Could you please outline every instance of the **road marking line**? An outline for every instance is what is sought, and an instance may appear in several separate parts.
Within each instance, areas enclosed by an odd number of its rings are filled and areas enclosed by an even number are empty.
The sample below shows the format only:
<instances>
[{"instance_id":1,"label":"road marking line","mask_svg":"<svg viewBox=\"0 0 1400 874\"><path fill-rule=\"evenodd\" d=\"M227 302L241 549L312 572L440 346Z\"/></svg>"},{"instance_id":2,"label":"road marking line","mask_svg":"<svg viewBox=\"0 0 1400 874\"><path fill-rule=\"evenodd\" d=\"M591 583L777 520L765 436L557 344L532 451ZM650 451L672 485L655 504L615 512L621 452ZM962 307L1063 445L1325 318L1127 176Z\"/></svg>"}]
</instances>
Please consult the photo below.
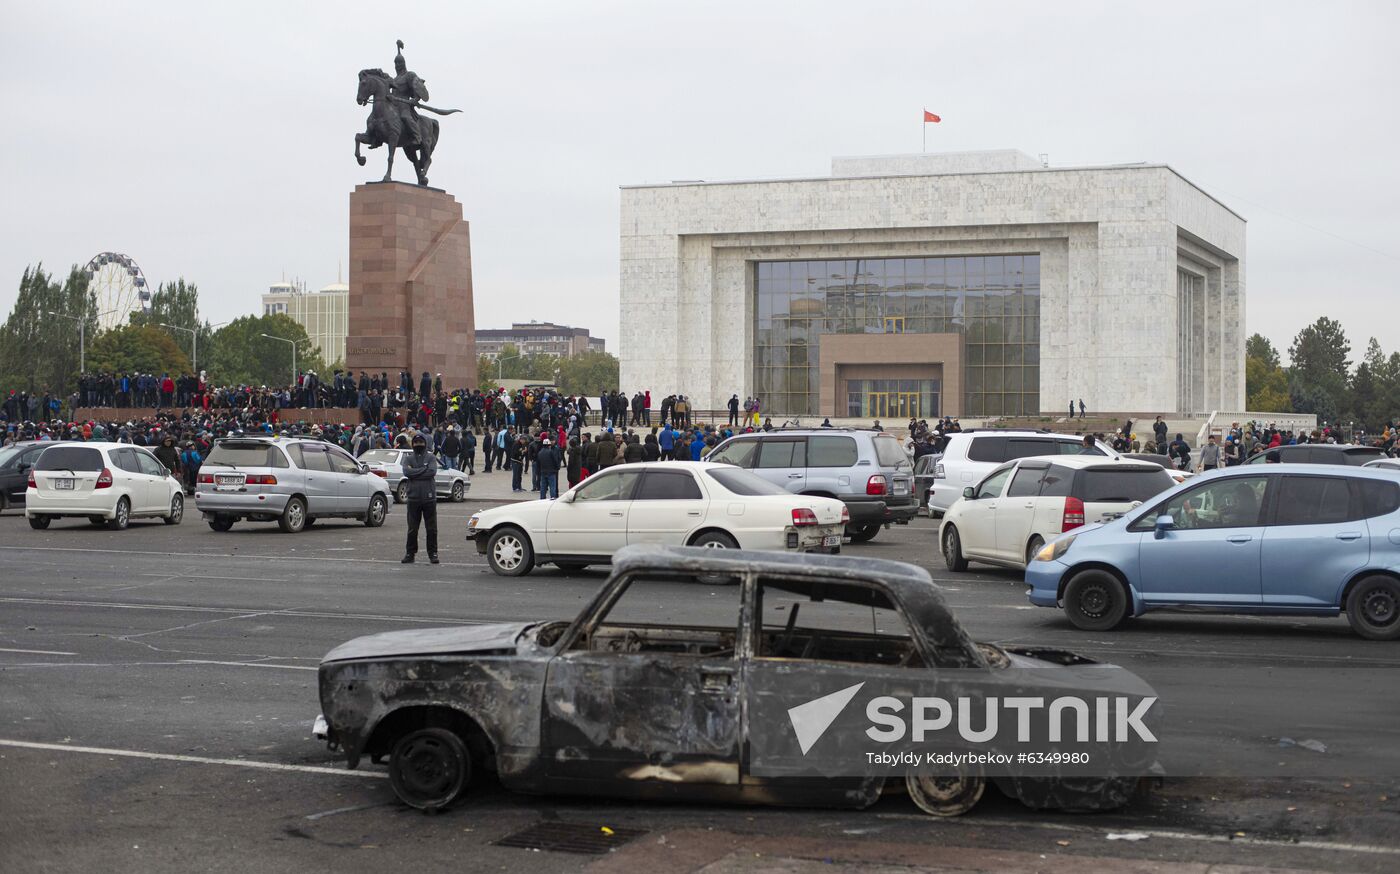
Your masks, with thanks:
<instances>
[{"instance_id":1,"label":"road marking line","mask_svg":"<svg viewBox=\"0 0 1400 874\"><path fill-rule=\"evenodd\" d=\"M143 573L139 576L150 577L158 577L168 579L200 579L234 581L284 582L291 582L290 578L276 578L260 576L221 576L173 573Z\"/></svg>"},{"instance_id":2,"label":"road marking line","mask_svg":"<svg viewBox=\"0 0 1400 874\"><path fill-rule=\"evenodd\" d=\"M1286 848L1301 848L1386 855L1400 855L1400 847L1389 847L1374 845L1329 842L1303 839L1296 840L1263 838L1132 828L1149 836L1172 840L1185 840L1211 843L1240 844ZM1077 826L1043 822L1033 822L996 818L983 818L973 817L960 824L971 826L1001 826L1019 828L1033 828L1102 836L1115 829L1110 828ZM892 814L875 814L878 819L929 821L927 816L916 814Z\"/></svg>"},{"instance_id":3,"label":"road marking line","mask_svg":"<svg viewBox=\"0 0 1400 874\"><path fill-rule=\"evenodd\" d=\"M0 597L0 602L21 603L56 606L101 607L121 609L219 613L235 615L259 612L258 608L224 608L216 607L81 601L15 597ZM347 614L302 610L294 608L274 608L263 612L295 617L447 624L489 624L501 622L532 621L527 619L475 619L397 616L378 614Z\"/></svg>"},{"instance_id":4,"label":"road marking line","mask_svg":"<svg viewBox=\"0 0 1400 874\"><path fill-rule=\"evenodd\" d=\"M0 648L0 652L30 654L37 654L61 656L74 656L79 654L72 652L36 650L28 649Z\"/></svg>"},{"instance_id":5,"label":"road marking line","mask_svg":"<svg viewBox=\"0 0 1400 874\"><path fill-rule=\"evenodd\" d=\"M46 551L114 554L169 557L224 558L243 560L250 559L277 561L372 563L391 565L400 564L395 560L317 556L262 555L247 553L200 552L176 552L65 547L28 547L0 546L0 550L10 550L28 552ZM479 565L460 562L443 561L442 566L476 567Z\"/></svg>"},{"instance_id":6,"label":"road marking line","mask_svg":"<svg viewBox=\"0 0 1400 874\"><path fill-rule=\"evenodd\" d=\"M344 770L330 767L286 764L248 760L228 759L94 747L0 739L0 746L53 751L61 751L175 762L223 765L268 770L326 774L361 778L384 779L389 775L382 772Z\"/></svg>"},{"instance_id":7,"label":"road marking line","mask_svg":"<svg viewBox=\"0 0 1400 874\"><path fill-rule=\"evenodd\" d=\"M214 665L267 668L310 671L319 671L318 666L296 666L266 663L206 660L180 659L179 664L204 665Z\"/></svg>"}]
</instances>

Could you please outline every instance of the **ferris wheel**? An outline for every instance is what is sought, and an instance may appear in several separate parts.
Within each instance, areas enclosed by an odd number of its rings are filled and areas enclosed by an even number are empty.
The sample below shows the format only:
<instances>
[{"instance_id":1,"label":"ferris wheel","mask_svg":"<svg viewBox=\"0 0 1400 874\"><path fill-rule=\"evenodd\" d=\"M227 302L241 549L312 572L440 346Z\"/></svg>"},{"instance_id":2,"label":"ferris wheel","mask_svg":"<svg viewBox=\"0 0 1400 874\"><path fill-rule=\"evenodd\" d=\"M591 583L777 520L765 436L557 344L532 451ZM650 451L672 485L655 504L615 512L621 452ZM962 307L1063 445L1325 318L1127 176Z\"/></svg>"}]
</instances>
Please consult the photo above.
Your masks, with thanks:
<instances>
[{"instance_id":1,"label":"ferris wheel","mask_svg":"<svg viewBox=\"0 0 1400 874\"><path fill-rule=\"evenodd\" d=\"M146 279L140 267L130 256L112 252L103 252L91 259L86 266L89 279L89 289L95 296L100 328L105 330L125 325L133 312L149 310L151 295Z\"/></svg>"}]
</instances>

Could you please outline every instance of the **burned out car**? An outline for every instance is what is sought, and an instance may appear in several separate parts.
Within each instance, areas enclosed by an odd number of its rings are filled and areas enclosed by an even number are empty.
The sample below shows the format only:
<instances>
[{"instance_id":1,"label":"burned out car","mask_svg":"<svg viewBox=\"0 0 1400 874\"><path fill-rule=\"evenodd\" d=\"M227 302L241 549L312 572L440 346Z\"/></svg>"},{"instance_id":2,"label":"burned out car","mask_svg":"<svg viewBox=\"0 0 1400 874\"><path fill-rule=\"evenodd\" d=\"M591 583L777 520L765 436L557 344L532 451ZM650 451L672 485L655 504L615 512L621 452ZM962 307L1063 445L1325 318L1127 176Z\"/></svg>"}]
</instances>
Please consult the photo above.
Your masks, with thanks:
<instances>
[{"instance_id":1,"label":"burned out car","mask_svg":"<svg viewBox=\"0 0 1400 874\"><path fill-rule=\"evenodd\" d=\"M952 816L972 808L989 782L1030 806L1094 811L1125 805L1146 773L1140 754L1126 767L1060 768L1037 772L975 764L928 770L869 755L865 749L900 750L875 744L865 716L879 712L886 733L902 695L945 694L966 705L968 690L978 686L977 707L992 688L1026 702L1029 688L1076 690L1089 699L1117 692L1141 697L1147 687L1128 672L1062 651L976 644L966 635L924 569L885 560L646 545L623 548L614 557L612 574L574 620L467 625L376 634L352 640L327 653L319 668L320 715L314 732L356 768L364 758L386 761L394 792L408 805L432 811L449 805L475 777L494 773L505 787L517 791L811 806L865 807L887 790L905 790L926 813ZM911 715L934 699L917 697ZM848 706L863 690L866 706Z\"/></svg>"}]
</instances>

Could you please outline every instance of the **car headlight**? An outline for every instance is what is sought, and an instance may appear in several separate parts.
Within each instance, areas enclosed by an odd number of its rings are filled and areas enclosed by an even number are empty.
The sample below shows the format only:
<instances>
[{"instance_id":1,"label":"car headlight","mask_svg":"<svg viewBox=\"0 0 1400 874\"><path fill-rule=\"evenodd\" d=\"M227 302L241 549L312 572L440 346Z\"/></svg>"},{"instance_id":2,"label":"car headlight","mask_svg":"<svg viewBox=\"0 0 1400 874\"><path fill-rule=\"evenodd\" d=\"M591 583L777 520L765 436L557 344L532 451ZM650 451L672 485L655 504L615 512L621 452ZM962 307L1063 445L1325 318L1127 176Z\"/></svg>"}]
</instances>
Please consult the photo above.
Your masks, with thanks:
<instances>
[{"instance_id":1,"label":"car headlight","mask_svg":"<svg viewBox=\"0 0 1400 874\"><path fill-rule=\"evenodd\" d=\"M1071 535L1059 539L1041 548L1034 556L1035 561L1052 561L1061 557L1070 547L1078 535Z\"/></svg>"},{"instance_id":2,"label":"car headlight","mask_svg":"<svg viewBox=\"0 0 1400 874\"><path fill-rule=\"evenodd\" d=\"M476 515L471 516L468 522L467 526L468 530L475 530L477 527L480 518L479 514L474 514Z\"/></svg>"}]
</instances>

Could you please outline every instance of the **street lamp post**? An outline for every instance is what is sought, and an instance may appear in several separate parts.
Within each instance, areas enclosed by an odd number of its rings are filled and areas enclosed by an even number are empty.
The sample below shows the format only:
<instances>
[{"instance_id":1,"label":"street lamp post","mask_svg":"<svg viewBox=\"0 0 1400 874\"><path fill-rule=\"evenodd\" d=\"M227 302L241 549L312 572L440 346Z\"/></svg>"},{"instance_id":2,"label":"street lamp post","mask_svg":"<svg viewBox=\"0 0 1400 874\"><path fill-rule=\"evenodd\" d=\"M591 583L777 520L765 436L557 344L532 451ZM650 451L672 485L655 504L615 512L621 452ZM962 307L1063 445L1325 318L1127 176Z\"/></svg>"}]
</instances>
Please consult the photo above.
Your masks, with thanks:
<instances>
[{"instance_id":1,"label":"street lamp post","mask_svg":"<svg viewBox=\"0 0 1400 874\"><path fill-rule=\"evenodd\" d=\"M75 321L78 324L80 336L80 374L85 372L85 318L78 317L52 311L42 311L47 315L59 317ZM100 318L117 310L112 310L97 315L96 318Z\"/></svg>"},{"instance_id":2,"label":"street lamp post","mask_svg":"<svg viewBox=\"0 0 1400 874\"><path fill-rule=\"evenodd\" d=\"M501 381L503 372L503 362L506 360L512 360L524 357L521 355L513 355L515 356L497 357L498 369L498 387Z\"/></svg>"},{"instance_id":3,"label":"street lamp post","mask_svg":"<svg viewBox=\"0 0 1400 874\"><path fill-rule=\"evenodd\" d=\"M292 357L291 386L294 391L296 389L297 381L296 352L298 344L296 341L263 333L259 336L266 338L288 343L292 348Z\"/></svg>"}]
</instances>

